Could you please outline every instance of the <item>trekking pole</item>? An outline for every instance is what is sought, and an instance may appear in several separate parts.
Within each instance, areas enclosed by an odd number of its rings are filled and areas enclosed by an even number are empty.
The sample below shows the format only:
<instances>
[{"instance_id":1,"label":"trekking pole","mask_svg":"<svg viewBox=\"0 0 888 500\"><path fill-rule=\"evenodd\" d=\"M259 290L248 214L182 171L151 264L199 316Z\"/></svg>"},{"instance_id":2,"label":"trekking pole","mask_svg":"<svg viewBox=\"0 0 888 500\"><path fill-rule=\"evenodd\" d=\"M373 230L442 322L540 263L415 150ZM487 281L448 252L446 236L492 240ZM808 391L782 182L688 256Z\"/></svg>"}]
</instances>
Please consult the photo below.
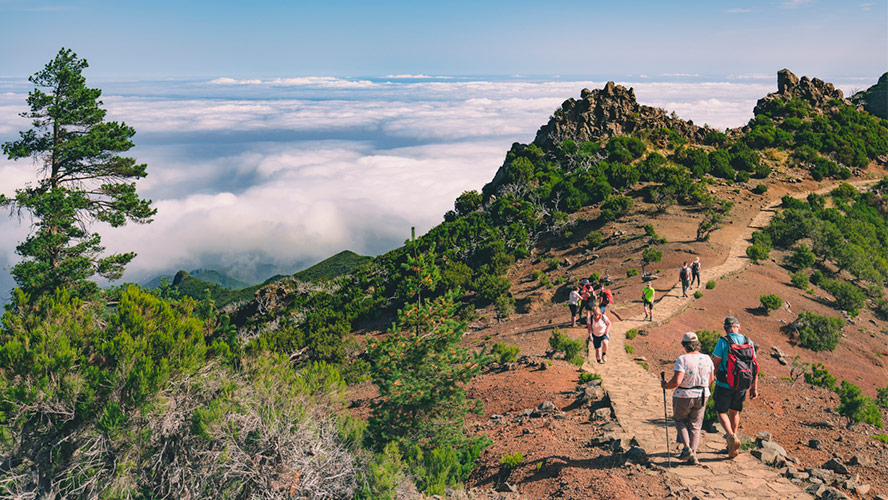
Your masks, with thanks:
<instances>
[{"instance_id":1,"label":"trekking pole","mask_svg":"<svg viewBox=\"0 0 888 500\"><path fill-rule=\"evenodd\" d=\"M664 386L663 390L664 412L664 424L666 431L666 442L667 464L668 468L671 468L671 456L669 448L668 425L668 418L666 398L666 390ZM665 386L665 372L661 372L661 381Z\"/></svg>"}]
</instances>

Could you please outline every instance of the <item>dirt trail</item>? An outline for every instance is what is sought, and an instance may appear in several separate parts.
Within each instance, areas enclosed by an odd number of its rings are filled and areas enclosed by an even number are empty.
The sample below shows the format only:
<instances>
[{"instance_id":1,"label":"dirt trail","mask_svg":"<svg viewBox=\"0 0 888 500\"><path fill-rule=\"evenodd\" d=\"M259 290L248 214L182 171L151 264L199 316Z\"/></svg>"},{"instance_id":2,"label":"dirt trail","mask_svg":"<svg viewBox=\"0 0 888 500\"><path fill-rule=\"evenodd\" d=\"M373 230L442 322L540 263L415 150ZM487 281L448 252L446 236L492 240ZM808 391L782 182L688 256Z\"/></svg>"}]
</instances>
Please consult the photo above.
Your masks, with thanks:
<instances>
[{"instance_id":1,"label":"dirt trail","mask_svg":"<svg viewBox=\"0 0 888 500\"><path fill-rule=\"evenodd\" d=\"M663 394L657 375L644 369L624 350L625 334L628 330L650 328L653 324L667 324L669 319L689 306L693 299L681 297L681 287L678 283L655 304L654 312L657 318L665 318L657 323L646 322L641 314L612 323L607 362L602 364L587 360L582 369L601 375L616 417L626 434L633 436L648 453L653 463L663 466L667 465ZM720 435L705 434L698 455L701 466L685 466L672 456L672 468L668 471L680 480L683 485L702 498L756 498L811 499L810 495L746 452L731 461L721 452L726 445ZM744 251L750 243L753 231L766 227L781 201L777 199L761 210L732 245L728 256L722 264L701 271L702 283L739 272L749 263ZM675 450L675 428L669 425L669 450ZM667 393L667 410L671 415L671 394ZM799 193L795 197L804 198L809 193ZM820 193L828 192L831 187L816 191ZM861 186L873 181L854 183Z\"/></svg>"}]
</instances>

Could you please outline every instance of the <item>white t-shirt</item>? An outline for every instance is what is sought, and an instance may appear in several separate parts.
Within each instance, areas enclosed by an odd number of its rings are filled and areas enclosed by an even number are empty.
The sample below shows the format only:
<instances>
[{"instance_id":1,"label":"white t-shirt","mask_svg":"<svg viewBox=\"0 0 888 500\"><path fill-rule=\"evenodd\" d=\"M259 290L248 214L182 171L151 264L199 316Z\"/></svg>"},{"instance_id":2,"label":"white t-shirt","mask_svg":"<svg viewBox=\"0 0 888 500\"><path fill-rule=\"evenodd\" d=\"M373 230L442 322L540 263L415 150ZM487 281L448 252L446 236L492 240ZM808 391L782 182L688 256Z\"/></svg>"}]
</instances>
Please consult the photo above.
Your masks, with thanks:
<instances>
[{"instance_id":1,"label":"white t-shirt","mask_svg":"<svg viewBox=\"0 0 888 500\"><path fill-rule=\"evenodd\" d=\"M570 293L569 300L569 304L572 305L577 305L581 297L578 291L573 289Z\"/></svg>"},{"instance_id":2,"label":"white t-shirt","mask_svg":"<svg viewBox=\"0 0 888 500\"><path fill-rule=\"evenodd\" d=\"M679 356L674 365L673 370L677 372L682 372L685 374L681 384L674 392L674 397L683 398L696 398L704 394L708 397L710 393L709 388L709 383L710 377L715 368L710 357L702 353L692 354L689 353ZM703 387L703 389L690 389L693 387Z\"/></svg>"}]
</instances>

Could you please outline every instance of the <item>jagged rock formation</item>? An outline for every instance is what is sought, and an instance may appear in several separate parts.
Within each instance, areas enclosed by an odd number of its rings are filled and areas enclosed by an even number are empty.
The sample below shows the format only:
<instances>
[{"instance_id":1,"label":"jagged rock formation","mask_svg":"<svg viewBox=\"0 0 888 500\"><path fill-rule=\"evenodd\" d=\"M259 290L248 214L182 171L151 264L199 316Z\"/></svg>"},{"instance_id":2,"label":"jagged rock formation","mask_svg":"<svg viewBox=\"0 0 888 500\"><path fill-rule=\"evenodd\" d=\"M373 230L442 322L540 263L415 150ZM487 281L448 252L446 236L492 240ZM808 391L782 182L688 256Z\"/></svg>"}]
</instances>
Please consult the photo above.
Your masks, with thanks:
<instances>
[{"instance_id":1,"label":"jagged rock formation","mask_svg":"<svg viewBox=\"0 0 888 500\"><path fill-rule=\"evenodd\" d=\"M798 98L805 100L817 111L831 107L828 102L833 99L841 101L847 105L851 105L850 101L845 99L841 90L836 88L830 83L825 82L817 78L809 79L806 75L800 79L789 70L784 68L777 73L778 92L769 94L758 101L754 109L756 115L764 113L768 109L771 102L775 100Z\"/></svg>"},{"instance_id":2,"label":"jagged rock formation","mask_svg":"<svg viewBox=\"0 0 888 500\"><path fill-rule=\"evenodd\" d=\"M882 74L877 83L868 89L854 94L851 98L852 103L861 107L873 115L884 119L888 119L888 72Z\"/></svg>"},{"instance_id":3,"label":"jagged rock formation","mask_svg":"<svg viewBox=\"0 0 888 500\"><path fill-rule=\"evenodd\" d=\"M703 139L703 129L689 122L667 114L664 110L638 104L633 90L609 81L603 89L597 90L582 89L579 101L572 98L565 101L549 122L538 130L534 143L544 150L549 150L555 145L565 140L570 139L578 143L590 141L599 142L621 135L630 135L637 130L668 128L693 141Z\"/></svg>"}]
</instances>

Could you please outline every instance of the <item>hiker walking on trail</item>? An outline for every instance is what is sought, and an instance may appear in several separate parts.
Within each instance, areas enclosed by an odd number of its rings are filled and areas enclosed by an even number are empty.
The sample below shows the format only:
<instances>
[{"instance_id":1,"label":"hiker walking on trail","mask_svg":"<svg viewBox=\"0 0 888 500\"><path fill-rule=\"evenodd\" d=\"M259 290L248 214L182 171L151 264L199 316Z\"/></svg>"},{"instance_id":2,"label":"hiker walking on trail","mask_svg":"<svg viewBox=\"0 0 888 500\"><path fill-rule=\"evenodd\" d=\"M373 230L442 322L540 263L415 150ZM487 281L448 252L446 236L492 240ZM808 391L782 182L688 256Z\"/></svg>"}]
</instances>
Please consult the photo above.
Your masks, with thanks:
<instances>
[{"instance_id":1,"label":"hiker walking on trail","mask_svg":"<svg viewBox=\"0 0 888 500\"><path fill-rule=\"evenodd\" d=\"M652 321L652 314L653 304L655 296L655 290L648 281L642 291L642 297L643 305L645 316L645 320L649 320Z\"/></svg>"},{"instance_id":2,"label":"hiker walking on trail","mask_svg":"<svg viewBox=\"0 0 888 500\"><path fill-rule=\"evenodd\" d=\"M740 333L740 323L736 317L730 316L725 318L724 325L726 335L718 340L712 354L713 360L716 367L716 385L713 399L719 422L724 430L728 456L734 459L739 453L740 441L736 436L739 426L740 416L748 389L751 399L757 398L759 394L757 385L758 377L758 368L754 344L745 336Z\"/></svg>"},{"instance_id":3,"label":"hiker walking on trail","mask_svg":"<svg viewBox=\"0 0 888 500\"><path fill-rule=\"evenodd\" d=\"M682 288L682 293L683 297L687 297L687 291L690 285L690 269L687 262L685 261L679 272L679 278L681 282Z\"/></svg>"},{"instance_id":4,"label":"hiker walking on trail","mask_svg":"<svg viewBox=\"0 0 888 500\"><path fill-rule=\"evenodd\" d=\"M569 307L571 314L571 326L576 328L577 317L580 309L580 302L582 298L580 291L582 288L580 284L576 288L571 290L569 297Z\"/></svg>"},{"instance_id":5,"label":"hiker walking on trail","mask_svg":"<svg viewBox=\"0 0 888 500\"><path fill-rule=\"evenodd\" d=\"M701 266L699 257L696 257L694 261L692 262L690 267L691 271L691 284L692 286L696 280L697 287L701 286L700 285L700 270Z\"/></svg>"},{"instance_id":6,"label":"hiker walking on trail","mask_svg":"<svg viewBox=\"0 0 888 500\"><path fill-rule=\"evenodd\" d=\"M599 309L602 314L606 313L607 306L612 303L613 299L612 291L608 288L601 284L598 296L598 301Z\"/></svg>"},{"instance_id":7,"label":"hiker walking on trail","mask_svg":"<svg viewBox=\"0 0 888 500\"><path fill-rule=\"evenodd\" d=\"M582 300L580 309L584 315L585 325L589 326L592 312L597 309L597 300L593 290L590 285L587 289L585 286L581 294Z\"/></svg>"},{"instance_id":8,"label":"hiker walking on trail","mask_svg":"<svg viewBox=\"0 0 888 500\"><path fill-rule=\"evenodd\" d=\"M677 358L673 368L673 377L667 382L661 382L662 389L675 389L673 396L673 418L677 431L677 443L684 445L679 458L693 465L699 464L697 453L701 438L701 432L707 400L710 394L709 388L714 379L715 368L711 359L706 355L699 352L701 344L695 332L686 332L682 338L681 344L686 353Z\"/></svg>"},{"instance_id":9,"label":"hiker walking on trail","mask_svg":"<svg viewBox=\"0 0 888 500\"><path fill-rule=\"evenodd\" d=\"M594 349L596 360L599 364L607 361L607 349L609 338L609 331L611 326L611 322L603 312L595 308L592 313L592 318L588 327L589 337L587 341L587 352L592 352L589 348L590 341Z\"/></svg>"}]
</instances>

